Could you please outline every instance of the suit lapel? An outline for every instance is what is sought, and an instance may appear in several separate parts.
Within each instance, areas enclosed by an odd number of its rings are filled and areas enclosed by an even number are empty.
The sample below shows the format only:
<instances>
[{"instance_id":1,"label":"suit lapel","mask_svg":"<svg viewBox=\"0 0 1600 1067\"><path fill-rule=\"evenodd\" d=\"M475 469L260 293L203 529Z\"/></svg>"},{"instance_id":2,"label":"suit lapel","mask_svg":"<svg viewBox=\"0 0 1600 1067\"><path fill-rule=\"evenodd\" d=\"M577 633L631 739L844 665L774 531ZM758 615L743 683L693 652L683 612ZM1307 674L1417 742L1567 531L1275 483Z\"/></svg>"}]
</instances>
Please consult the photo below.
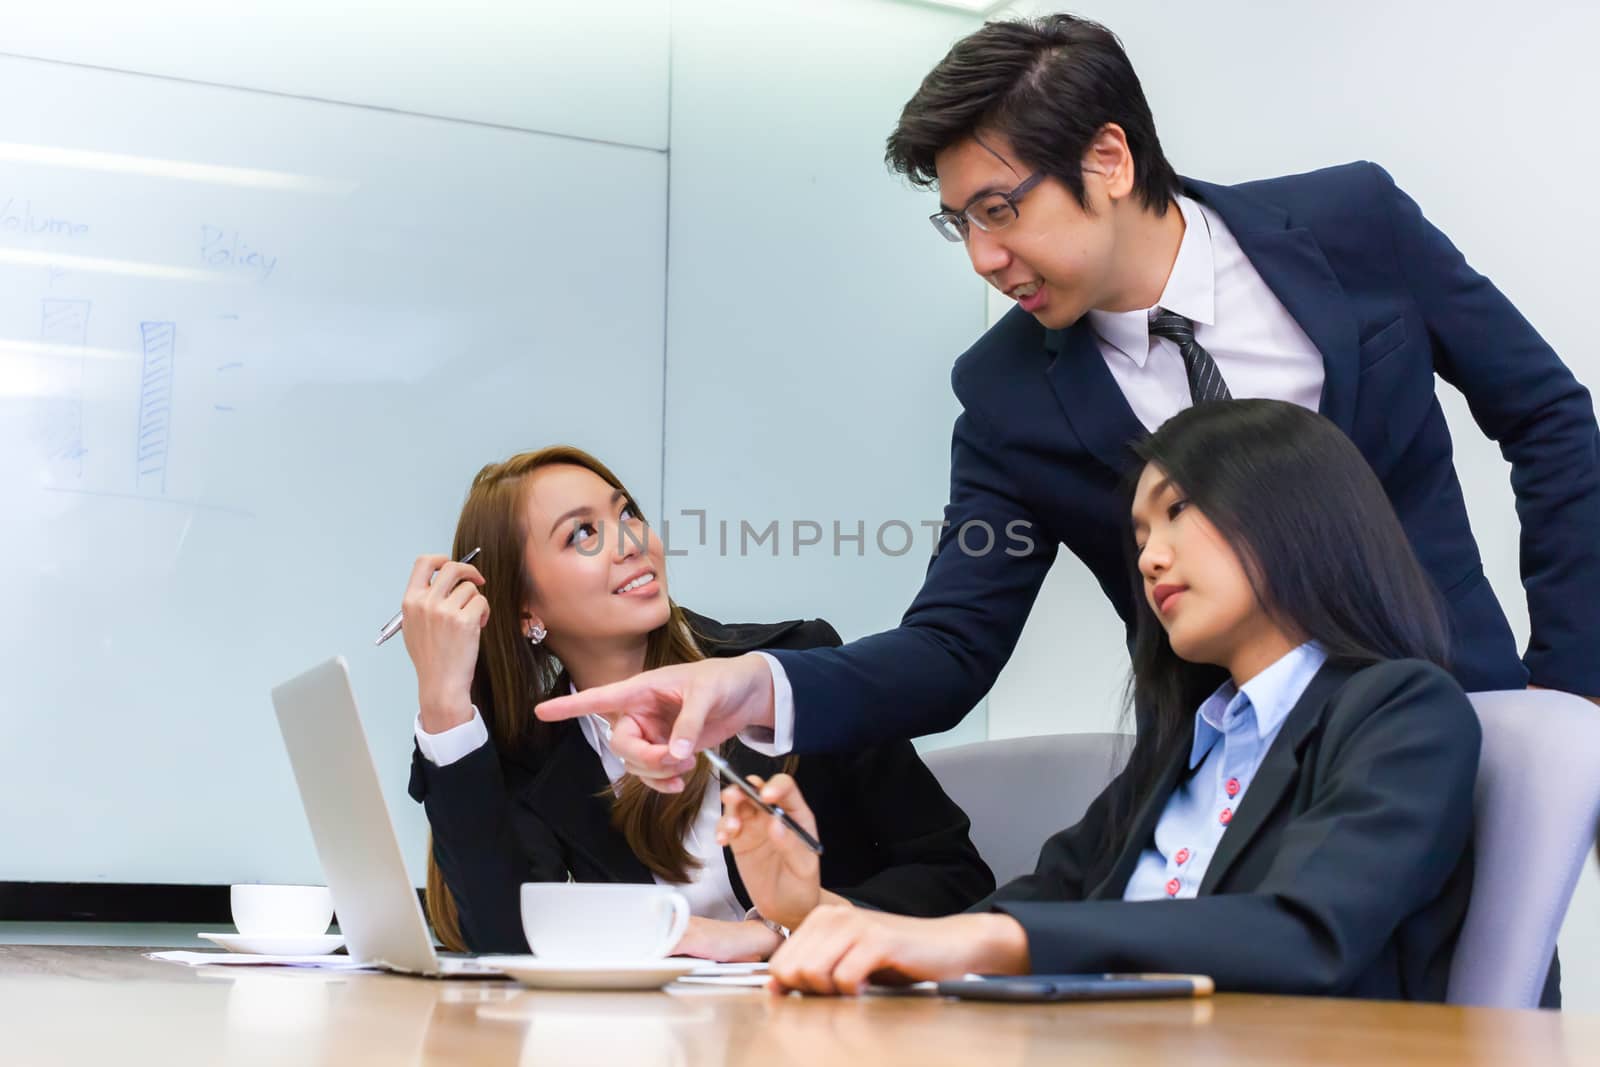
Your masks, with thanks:
<instances>
[{"instance_id":1,"label":"suit lapel","mask_svg":"<svg viewBox=\"0 0 1600 1067\"><path fill-rule=\"evenodd\" d=\"M1320 411L1348 434L1352 427L1359 370L1358 328L1347 296L1310 231L1292 226L1287 213L1238 189L1185 179L1184 190L1219 214L1257 272L1320 351L1324 361L1325 375Z\"/></svg>"},{"instance_id":2,"label":"suit lapel","mask_svg":"<svg viewBox=\"0 0 1600 1067\"><path fill-rule=\"evenodd\" d=\"M1349 668L1326 663L1314 677L1288 716L1250 784L1244 797L1222 837L1198 889L1199 896L1212 893L1219 881L1242 854L1299 776L1304 745L1323 720L1325 707L1352 672Z\"/></svg>"},{"instance_id":3,"label":"suit lapel","mask_svg":"<svg viewBox=\"0 0 1600 1067\"><path fill-rule=\"evenodd\" d=\"M1123 474L1135 460L1129 445L1147 433L1132 411L1106 365L1091 326L1084 317L1067 329L1047 331L1045 347L1051 358L1047 366L1047 376L1062 409L1079 437L1095 456L1117 474Z\"/></svg>"},{"instance_id":4,"label":"suit lapel","mask_svg":"<svg viewBox=\"0 0 1600 1067\"><path fill-rule=\"evenodd\" d=\"M582 853L598 868L617 882L652 883L651 871L634 855L622 834L612 826L609 783L598 755L589 745L576 721L565 723L561 738L543 759L543 764L530 786L530 800L536 808L552 813L547 822L573 851Z\"/></svg>"}]
</instances>

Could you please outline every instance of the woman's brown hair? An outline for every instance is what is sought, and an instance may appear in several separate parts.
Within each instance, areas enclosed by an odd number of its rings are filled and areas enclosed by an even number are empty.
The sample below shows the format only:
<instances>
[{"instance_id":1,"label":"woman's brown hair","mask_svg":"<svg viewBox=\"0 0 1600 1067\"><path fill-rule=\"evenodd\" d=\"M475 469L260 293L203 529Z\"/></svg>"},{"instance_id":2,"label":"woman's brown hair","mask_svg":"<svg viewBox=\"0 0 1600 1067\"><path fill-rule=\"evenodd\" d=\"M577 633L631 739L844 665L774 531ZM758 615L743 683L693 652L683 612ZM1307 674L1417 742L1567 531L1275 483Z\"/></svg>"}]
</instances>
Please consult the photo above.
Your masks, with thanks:
<instances>
[{"instance_id":1,"label":"woman's brown hair","mask_svg":"<svg viewBox=\"0 0 1600 1067\"><path fill-rule=\"evenodd\" d=\"M471 689L473 702L486 713L488 731L500 753L530 748L535 752L548 751L558 730L571 725L543 723L531 713L534 705L553 696L562 667L545 645L532 645L522 633L521 614L533 585L524 565L524 499L527 474L551 465L570 465L587 469L624 494L636 514L643 514L617 476L594 456L571 446L555 446L517 455L483 468L473 479L457 525L453 545L454 559L475 547L482 549L474 564L486 579L482 592L489 602L490 616L480 636L480 648ZM623 778L612 808L612 821L639 860L655 874L675 883L686 882L696 864L683 842L697 814L712 771L706 761L699 760L678 794L660 794L630 775ZM671 600L668 621L647 636L644 669L703 659L683 610ZM438 939L451 951L467 951L455 902L434 857L430 841L426 896L427 910Z\"/></svg>"}]
</instances>

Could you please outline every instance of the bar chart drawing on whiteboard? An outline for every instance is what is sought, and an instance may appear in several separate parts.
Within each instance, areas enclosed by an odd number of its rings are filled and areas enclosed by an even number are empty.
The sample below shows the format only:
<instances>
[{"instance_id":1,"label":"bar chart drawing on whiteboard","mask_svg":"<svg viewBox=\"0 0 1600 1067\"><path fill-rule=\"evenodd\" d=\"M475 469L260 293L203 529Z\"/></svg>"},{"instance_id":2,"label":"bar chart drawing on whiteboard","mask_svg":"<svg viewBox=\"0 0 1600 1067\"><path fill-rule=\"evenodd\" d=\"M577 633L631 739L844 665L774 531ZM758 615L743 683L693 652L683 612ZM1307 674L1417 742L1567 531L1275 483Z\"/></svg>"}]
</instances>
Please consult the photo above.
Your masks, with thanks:
<instances>
[{"instance_id":1,"label":"bar chart drawing on whiteboard","mask_svg":"<svg viewBox=\"0 0 1600 1067\"><path fill-rule=\"evenodd\" d=\"M176 330L176 324L171 322L142 322L140 326L142 355L139 395L139 413L136 452L137 487L140 491L165 493L169 455L172 441Z\"/></svg>"},{"instance_id":2,"label":"bar chart drawing on whiteboard","mask_svg":"<svg viewBox=\"0 0 1600 1067\"><path fill-rule=\"evenodd\" d=\"M61 396L47 408L50 424L47 430L50 461L61 474L81 479L83 472L83 458L86 453L83 402L84 376L84 357L79 355L63 368L70 381L62 383ZM41 301L40 341L45 345L68 349L84 347L87 343L91 302L87 300L46 298Z\"/></svg>"}]
</instances>

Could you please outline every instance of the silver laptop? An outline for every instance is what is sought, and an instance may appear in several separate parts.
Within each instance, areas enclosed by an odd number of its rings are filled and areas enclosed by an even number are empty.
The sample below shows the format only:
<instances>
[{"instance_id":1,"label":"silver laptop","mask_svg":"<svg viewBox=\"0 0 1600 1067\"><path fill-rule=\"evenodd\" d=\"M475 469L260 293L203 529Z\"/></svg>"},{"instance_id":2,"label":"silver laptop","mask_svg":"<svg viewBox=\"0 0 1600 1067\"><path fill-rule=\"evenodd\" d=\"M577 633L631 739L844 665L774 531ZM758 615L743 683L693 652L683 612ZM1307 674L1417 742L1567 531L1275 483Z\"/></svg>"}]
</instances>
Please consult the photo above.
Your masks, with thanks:
<instances>
[{"instance_id":1,"label":"silver laptop","mask_svg":"<svg viewBox=\"0 0 1600 1067\"><path fill-rule=\"evenodd\" d=\"M407 871L357 709L346 662L339 656L273 688L271 696L349 955L358 962L391 971L444 978L499 977L503 973L472 958L442 957L437 953Z\"/></svg>"}]
</instances>

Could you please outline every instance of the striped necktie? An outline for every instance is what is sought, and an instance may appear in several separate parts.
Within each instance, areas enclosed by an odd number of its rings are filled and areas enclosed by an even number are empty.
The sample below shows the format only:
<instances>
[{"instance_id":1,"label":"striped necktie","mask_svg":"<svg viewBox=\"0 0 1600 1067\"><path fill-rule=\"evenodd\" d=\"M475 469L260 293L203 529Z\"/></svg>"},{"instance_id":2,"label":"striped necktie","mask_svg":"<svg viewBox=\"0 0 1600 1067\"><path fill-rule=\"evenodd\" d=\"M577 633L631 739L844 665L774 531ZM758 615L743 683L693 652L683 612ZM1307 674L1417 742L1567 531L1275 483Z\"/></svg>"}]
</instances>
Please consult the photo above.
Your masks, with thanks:
<instances>
[{"instance_id":1,"label":"striped necktie","mask_svg":"<svg viewBox=\"0 0 1600 1067\"><path fill-rule=\"evenodd\" d=\"M1213 358L1195 339L1193 326L1186 317L1159 307L1149 323L1149 333L1169 339L1177 345L1184 361L1192 400L1195 405L1214 400L1231 399L1231 394Z\"/></svg>"}]
</instances>

